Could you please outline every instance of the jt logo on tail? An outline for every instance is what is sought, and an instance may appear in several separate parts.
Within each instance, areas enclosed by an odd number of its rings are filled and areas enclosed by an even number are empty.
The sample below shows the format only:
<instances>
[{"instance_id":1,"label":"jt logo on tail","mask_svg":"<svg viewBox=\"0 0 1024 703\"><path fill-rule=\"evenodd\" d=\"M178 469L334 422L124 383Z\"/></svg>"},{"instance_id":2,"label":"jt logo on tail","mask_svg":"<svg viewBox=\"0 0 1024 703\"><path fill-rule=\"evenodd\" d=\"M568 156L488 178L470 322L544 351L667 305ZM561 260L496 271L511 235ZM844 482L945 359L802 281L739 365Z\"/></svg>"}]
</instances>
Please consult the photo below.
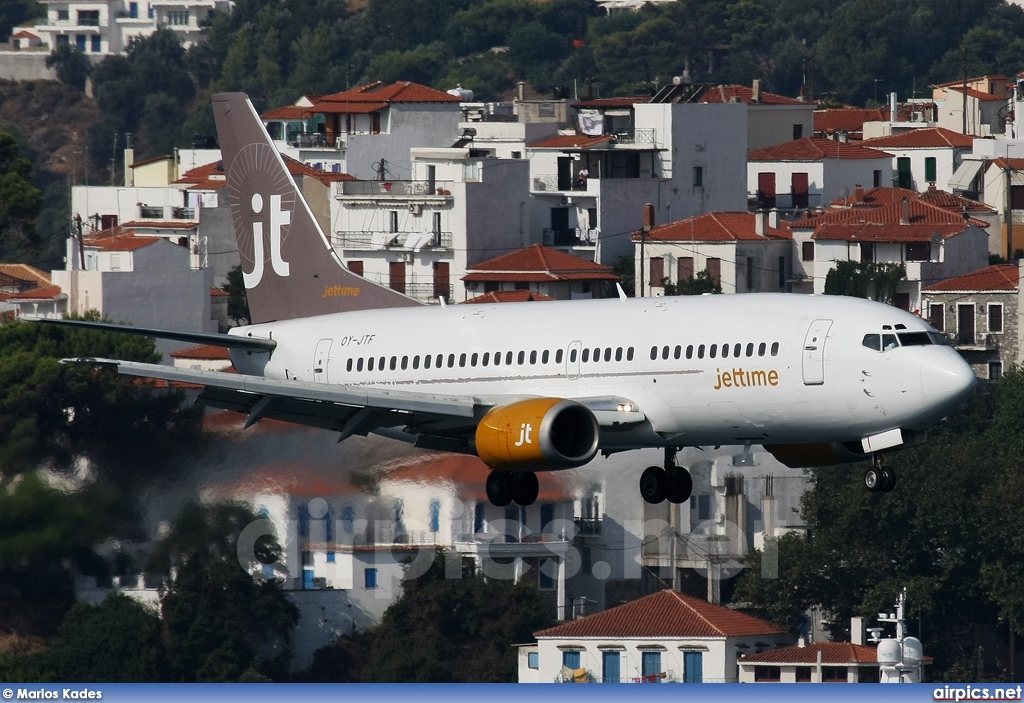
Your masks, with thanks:
<instances>
[{"instance_id":1,"label":"jt logo on tail","mask_svg":"<svg viewBox=\"0 0 1024 703\"><path fill-rule=\"evenodd\" d=\"M281 252L282 228L291 223L291 211L281 209L282 195L270 195L270 250L271 265L275 274L281 277L288 277L290 272L289 263L283 260ZM254 268L252 272L247 273L243 271L243 280L247 290L257 286L262 279L265 267L263 233L263 222L257 221L252 224L254 263ZM261 214L263 210L263 197L258 193L254 193L251 199L252 212L257 215Z\"/></svg>"}]
</instances>

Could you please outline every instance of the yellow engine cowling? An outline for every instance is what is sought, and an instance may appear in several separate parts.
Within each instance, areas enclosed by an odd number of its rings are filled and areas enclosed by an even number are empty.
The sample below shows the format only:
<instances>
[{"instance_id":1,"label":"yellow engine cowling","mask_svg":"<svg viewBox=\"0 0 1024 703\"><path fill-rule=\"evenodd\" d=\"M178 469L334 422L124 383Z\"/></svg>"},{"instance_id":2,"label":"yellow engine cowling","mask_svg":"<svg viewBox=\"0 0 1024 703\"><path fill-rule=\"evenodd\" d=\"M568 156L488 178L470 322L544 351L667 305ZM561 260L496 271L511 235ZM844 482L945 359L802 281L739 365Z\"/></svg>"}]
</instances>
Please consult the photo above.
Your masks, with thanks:
<instances>
[{"instance_id":1,"label":"yellow engine cowling","mask_svg":"<svg viewBox=\"0 0 1024 703\"><path fill-rule=\"evenodd\" d=\"M806 468L854 463L869 459L870 455L861 451L857 443L824 443L765 445L764 449L789 468Z\"/></svg>"},{"instance_id":2,"label":"yellow engine cowling","mask_svg":"<svg viewBox=\"0 0 1024 703\"><path fill-rule=\"evenodd\" d=\"M475 443L477 454L489 466L506 470L554 469L577 467L590 461L598 453L599 425L593 413L583 405L574 401L556 398L536 398L494 408L481 420L476 430Z\"/></svg>"}]
</instances>

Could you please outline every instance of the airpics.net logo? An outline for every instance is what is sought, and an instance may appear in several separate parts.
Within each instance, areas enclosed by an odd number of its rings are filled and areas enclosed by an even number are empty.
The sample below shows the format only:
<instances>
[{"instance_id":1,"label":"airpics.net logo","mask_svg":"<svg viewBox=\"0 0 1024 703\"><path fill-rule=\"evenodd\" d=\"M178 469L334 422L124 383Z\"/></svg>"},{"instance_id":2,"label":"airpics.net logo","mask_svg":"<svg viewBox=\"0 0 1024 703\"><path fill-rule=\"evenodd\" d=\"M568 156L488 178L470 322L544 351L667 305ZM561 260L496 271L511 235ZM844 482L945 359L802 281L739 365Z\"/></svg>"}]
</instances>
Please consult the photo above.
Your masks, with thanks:
<instances>
[{"instance_id":1,"label":"airpics.net logo","mask_svg":"<svg viewBox=\"0 0 1024 703\"><path fill-rule=\"evenodd\" d=\"M288 277L290 272L289 263L283 260L281 252L283 228L291 223L291 212L282 208L282 195L270 195L269 227L270 255L271 268L278 277ZM258 220L252 222L252 234L254 265L253 272L243 272L243 280L246 288L251 289L258 285L262 279L266 265L264 251L263 222ZM263 215L264 201L262 194L254 193L250 202L252 213L256 215Z\"/></svg>"}]
</instances>

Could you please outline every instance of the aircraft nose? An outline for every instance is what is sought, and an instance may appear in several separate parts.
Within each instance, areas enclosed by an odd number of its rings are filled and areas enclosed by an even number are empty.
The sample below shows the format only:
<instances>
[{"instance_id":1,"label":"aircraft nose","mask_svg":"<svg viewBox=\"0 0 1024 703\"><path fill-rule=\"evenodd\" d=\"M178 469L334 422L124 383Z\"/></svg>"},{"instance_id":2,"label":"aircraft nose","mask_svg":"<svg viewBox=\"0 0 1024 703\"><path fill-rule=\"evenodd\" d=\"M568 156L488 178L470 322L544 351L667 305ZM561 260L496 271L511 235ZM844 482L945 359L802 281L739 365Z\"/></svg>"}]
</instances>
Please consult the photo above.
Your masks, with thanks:
<instances>
[{"instance_id":1,"label":"aircraft nose","mask_svg":"<svg viewBox=\"0 0 1024 703\"><path fill-rule=\"evenodd\" d=\"M976 383L976 377L970 365L955 351L948 349L941 357L933 359L922 371L922 385L925 396L932 400L938 401L951 409L966 399L973 393Z\"/></svg>"}]
</instances>

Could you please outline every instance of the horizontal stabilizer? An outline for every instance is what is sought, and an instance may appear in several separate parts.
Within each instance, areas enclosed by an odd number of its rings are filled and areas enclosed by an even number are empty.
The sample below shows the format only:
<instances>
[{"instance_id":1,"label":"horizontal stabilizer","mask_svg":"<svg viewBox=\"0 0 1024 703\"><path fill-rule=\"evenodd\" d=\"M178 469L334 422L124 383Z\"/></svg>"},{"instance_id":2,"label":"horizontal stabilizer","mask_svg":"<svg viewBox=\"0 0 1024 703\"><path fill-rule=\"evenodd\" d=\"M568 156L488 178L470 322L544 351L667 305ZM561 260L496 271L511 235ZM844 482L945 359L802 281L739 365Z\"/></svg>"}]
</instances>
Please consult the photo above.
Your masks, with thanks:
<instances>
[{"instance_id":1,"label":"horizontal stabilizer","mask_svg":"<svg viewBox=\"0 0 1024 703\"><path fill-rule=\"evenodd\" d=\"M269 352L276 348L277 343L274 339L238 336L214 333L176 331L154 328L147 328L109 323L59 319L39 319L34 322L61 326L150 337L230 348Z\"/></svg>"}]
</instances>

